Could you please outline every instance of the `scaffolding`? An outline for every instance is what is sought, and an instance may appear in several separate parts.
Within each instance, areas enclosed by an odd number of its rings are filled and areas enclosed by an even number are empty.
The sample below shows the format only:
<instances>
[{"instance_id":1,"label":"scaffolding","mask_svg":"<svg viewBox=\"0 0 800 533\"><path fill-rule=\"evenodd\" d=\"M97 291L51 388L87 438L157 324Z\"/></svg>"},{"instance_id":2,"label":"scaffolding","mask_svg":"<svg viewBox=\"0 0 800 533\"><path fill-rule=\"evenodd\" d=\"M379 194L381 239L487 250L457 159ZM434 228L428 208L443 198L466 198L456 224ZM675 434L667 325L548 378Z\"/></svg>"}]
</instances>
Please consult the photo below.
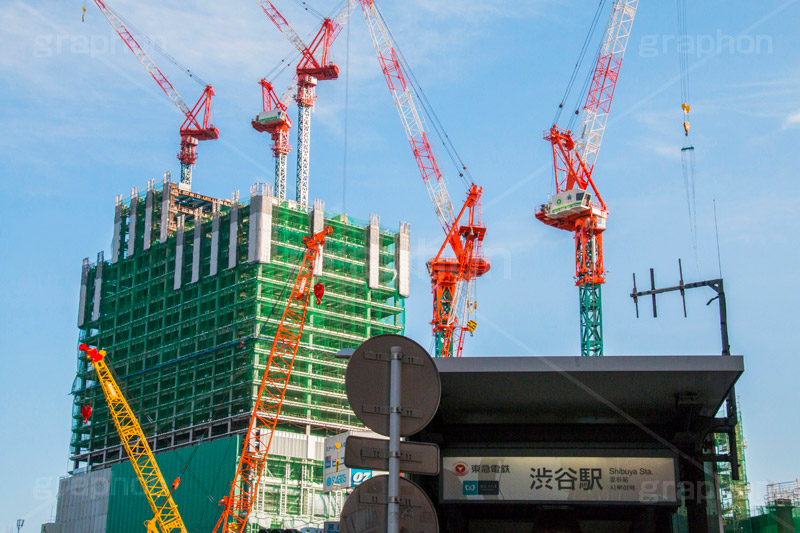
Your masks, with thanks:
<instances>
[{"instance_id":1,"label":"scaffolding","mask_svg":"<svg viewBox=\"0 0 800 533\"><path fill-rule=\"evenodd\" d=\"M800 480L796 480L788 482L776 483L767 484L766 488L767 492L765 496L765 504L769 507L773 507L780 503L786 502L790 502L794 508L800 508Z\"/></svg>"},{"instance_id":2,"label":"scaffolding","mask_svg":"<svg viewBox=\"0 0 800 533\"><path fill-rule=\"evenodd\" d=\"M249 200L240 201L237 192L226 201L183 190L166 176L159 187L151 180L143 199L134 188L129 198L117 197L110 261L101 252L96 263L83 262L78 322L80 342L104 348L155 452L166 451L244 432L247 425L280 316L303 253L302 238L326 224L333 228L315 272L326 289L321 304L311 306L277 429L316 439L362 426L348 405L344 389L345 362L332 356L341 348L354 348L373 335L404 332L404 309L409 283L408 224L402 223L398 231L382 228L376 214L364 223L343 215L326 214L320 199L311 208L273 197L269 185L253 185ZM73 417L70 453L73 473L103 468L126 459L103 399L85 359L79 358L73 388ZM306 515L316 492L321 493L322 465L317 459L302 459L298 476L294 459L278 457L268 465L272 473L262 501L270 516ZM90 424L83 423L80 409L87 404L94 408ZM289 496L286 506L274 505Z\"/></svg>"},{"instance_id":3,"label":"scaffolding","mask_svg":"<svg viewBox=\"0 0 800 533\"><path fill-rule=\"evenodd\" d=\"M723 522L727 526L736 526L750 517L750 511L749 498L750 488L747 478L745 455L747 445L743 436L741 410L739 406L737 397L737 423L735 429L735 440L738 451L739 463L739 481L733 479L730 463L717 463L720 492L720 500ZM727 434L715 434L715 443L717 454L724 455L729 453L729 439Z\"/></svg>"}]
</instances>

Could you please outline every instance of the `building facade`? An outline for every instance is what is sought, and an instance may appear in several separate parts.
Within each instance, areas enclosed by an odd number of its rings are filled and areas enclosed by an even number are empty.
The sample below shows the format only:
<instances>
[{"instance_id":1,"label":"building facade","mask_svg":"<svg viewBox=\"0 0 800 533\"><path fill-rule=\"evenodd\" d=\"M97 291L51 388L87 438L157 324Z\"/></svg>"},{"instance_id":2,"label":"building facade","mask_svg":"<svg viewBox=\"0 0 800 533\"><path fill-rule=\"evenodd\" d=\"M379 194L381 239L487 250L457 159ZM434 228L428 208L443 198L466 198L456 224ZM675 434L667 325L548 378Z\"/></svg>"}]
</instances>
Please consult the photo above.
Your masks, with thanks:
<instances>
[{"instance_id":1,"label":"building facade","mask_svg":"<svg viewBox=\"0 0 800 533\"><path fill-rule=\"evenodd\" d=\"M303 336L273 442L263 488L253 516L260 526L285 527L316 523L336 513L336 494L322 496L322 440L328 435L362 427L349 407L344 390L345 362L333 355L342 348L353 348L373 335L404 332L404 301L409 293L410 259L408 224L401 223L398 232L381 227L377 214L362 224L344 215L326 214L320 199L310 209L272 196L269 185L255 184L248 200L211 198L186 189L165 177L162 185L149 182L143 196L134 188L129 199L116 198L111 258L100 253L95 263L83 261L78 318L81 342L104 349L158 459L177 453L187 461L181 483L191 483L192 460L185 459L185 448L201 450L195 455L213 463L213 453L204 449L220 439L239 440L246 429L275 333L305 249L301 238L327 226L333 227L314 272L326 291L320 303L311 302ZM73 422L70 449L71 477L62 482L62 493L74 479L127 461L101 392L95 385L92 368L79 356L73 387ZM232 480L241 444L237 440L236 455L220 455L222 476ZM93 407L89 423L83 422L83 406ZM110 489L106 509L115 510L114 492ZM226 493L212 494L207 486L205 499L222 498ZM183 516L187 526L193 527L191 516ZM56 519L63 526L67 515ZM181 509L179 489L175 496Z\"/></svg>"}]
</instances>

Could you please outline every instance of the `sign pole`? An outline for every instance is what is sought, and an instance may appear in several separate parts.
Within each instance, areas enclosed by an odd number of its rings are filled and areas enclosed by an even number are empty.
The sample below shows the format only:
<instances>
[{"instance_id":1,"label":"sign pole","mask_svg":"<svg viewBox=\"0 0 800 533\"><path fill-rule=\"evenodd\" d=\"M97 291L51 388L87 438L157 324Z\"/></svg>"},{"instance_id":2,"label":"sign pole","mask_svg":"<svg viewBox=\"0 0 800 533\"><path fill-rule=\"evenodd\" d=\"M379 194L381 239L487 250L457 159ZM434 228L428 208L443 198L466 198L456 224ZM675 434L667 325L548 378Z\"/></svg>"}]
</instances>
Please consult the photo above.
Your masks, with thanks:
<instances>
[{"instance_id":1,"label":"sign pole","mask_svg":"<svg viewBox=\"0 0 800 533\"><path fill-rule=\"evenodd\" d=\"M400 468L400 437L402 374L402 349L398 346L391 346L390 375L389 436L389 468L388 491L388 510L387 533L399 533L399 500Z\"/></svg>"}]
</instances>

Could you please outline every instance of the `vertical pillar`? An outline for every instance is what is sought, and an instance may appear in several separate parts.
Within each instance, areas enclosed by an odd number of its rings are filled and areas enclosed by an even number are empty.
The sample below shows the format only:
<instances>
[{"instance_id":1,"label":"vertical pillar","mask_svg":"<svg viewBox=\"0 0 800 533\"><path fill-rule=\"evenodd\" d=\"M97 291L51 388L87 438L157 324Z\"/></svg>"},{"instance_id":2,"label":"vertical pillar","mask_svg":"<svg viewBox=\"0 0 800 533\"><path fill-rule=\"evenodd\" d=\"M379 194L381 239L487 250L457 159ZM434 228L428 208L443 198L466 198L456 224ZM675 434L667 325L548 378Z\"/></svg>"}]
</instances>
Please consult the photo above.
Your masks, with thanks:
<instances>
[{"instance_id":1,"label":"vertical pillar","mask_svg":"<svg viewBox=\"0 0 800 533\"><path fill-rule=\"evenodd\" d=\"M231 269L235 267L237 263L238 243L238 235L239 191L233 192L232 203L230 214L229 250L228 264L228 268Z\"/></svg>"},{"instance_id":2,"label":"vertical pillar","mask_svg":"<svg viewBox=\"0 0 800 533\"><path fill-rule=\"evenodd\" d=\"M321 231L324 227L324 200L318 199L314 199L314 207L311 213L311 229L312 235ZM313 273L314 276L321 276L323 272L323 255L324 247L320 247L320 251L314 264Z\"/></svg>"},{"instance_id":3,"label":"vertical pillar","mask_svg":"<svg viewBox=\"0 0 800 533\"><path fill-rule=\"evenodd\" d=\"M194 224L192 256L192 266L191 283L196 283L199 281L200 273L200 266L202 246L202 209L199 208L195 210L194 217Z\"/></svg>"},{"instance_id":4,"label":"vertical pillar","mask_svg":"<svg viewBox=\"0 0 800 533\"><path fill-rule=\"evenodd\" d=\"M122 195L118 195L115 199L114 231L112 240L111 263L114 264L119 260L121 249L121 238L122 216L122 211L123 207L122 202Z\"/></svg>"},{"instance_id":5,"label":"vertical pillar","mask_svg":"<svg viewBox=\"0 0 800 533\"><path fill-rule=\"evenodd\" d=\"M185 224L185 215L182 214L177 217L177 227L175 243L176 243L176 250L174 270L174 280L173 289L176 290L180 289L182 282L183 258L184 254Z\"/></svg>"},{"instance_id":6,"label":"vertical pillar","mask_svg":"<svg viewBox=\"0 0 800 533\"><path fill-rule=\"evenodd\" d=\"M166 242L169 234L171 199L171 185L169 173L165 173L162 190L161 209L160 232L159 241L162 243Z\"/></svg>"},{"instance_id":7,"label":"vertical pillar","mask_svg":"<svg viewBox=\"0 0 800 533\"><path fill-rule=\"evenodd\" d=\"M380 232L380 219L378 214L370 214L370 223L367 229L367 240L366 244L367 248L366 258L367 262L367 284L370 289L379 288L379 274L380 248L379 244Z\"/></svg>"},{"instance_id":8,"label":"vertical pillar","mask_svg":"<svg viewBox=\"0 0 800 533\"><path fill-rule=\"evenodd\" d=\"M85 324L86 306L87 302L88 288L89 260L88 257L83 260L81 272L81 278L80 295L77 326L80 328Z\"/></svg>"},{"instance_id":9,"label":"vertical pillar","mask_svg":"<svg viewBox=\"0 0 800 533\"><path fill-rule=\"evenodd\" d=\"M104 255L102 251L98 253L97 260L94 283L93 305L92 314L92 321L97 321L100 317L100 308L102 293L102 282L104 262Z\"/></svg>"},{"instance_id":10,"label":"vertical pillar","mask_svg":"<svg viewBox=\"0 0 800 533\"><path fill-rule=\"evenodd\" d=\"M131 198L129 215L128 230L127 257L131 257L135 254L136 232L139 196L139 192L138 187L131 188Z\"/></svg>"},{"instance_id":11,"label":"vertical pillar","mask_svg":"<svg viewBox=\"0 0 800 533\"><path fill-rule=\"evenodd\" d=\"M252 263L269 263L271 254L272 205L270 187L266 184L256 184L251 187L248 242L248 253L247 262Z\"/></svg>"},{"instance_id":12,"label":"vertical pillar","mask_svg":"<svg viewBox=\"0 0 800 533\"><path fill-rule=\"evenodd\" d=\"M220 207L219 203L215 201L212 205L212 225L209 275L214 276L218 273L218 268L220 223Z\"/></svg>"},{"instance_id":13,"label":"vertical pillar","mask_svg":"<svg viewBox=\"0 0 800 533\"><path fill-rule=\"evenodd\" d=\"M399 296L408 297L410 293L410 224L405 222L401 222L398 235L396 249L397 288Z\"/></svg>"},{"instance_id":14,"label":"vertical pillar","mask_svg":"<svg viewBox=\"0 0 800 533\"><path fill-rule=\"evenodd\" d=\"M148 180L147 185L147 191L145 201L145 215L144 222L143 245L143 250L147 250L150 248L151 244L153 221L154 199L154 180Z\"/></svg>"}]
</instances>

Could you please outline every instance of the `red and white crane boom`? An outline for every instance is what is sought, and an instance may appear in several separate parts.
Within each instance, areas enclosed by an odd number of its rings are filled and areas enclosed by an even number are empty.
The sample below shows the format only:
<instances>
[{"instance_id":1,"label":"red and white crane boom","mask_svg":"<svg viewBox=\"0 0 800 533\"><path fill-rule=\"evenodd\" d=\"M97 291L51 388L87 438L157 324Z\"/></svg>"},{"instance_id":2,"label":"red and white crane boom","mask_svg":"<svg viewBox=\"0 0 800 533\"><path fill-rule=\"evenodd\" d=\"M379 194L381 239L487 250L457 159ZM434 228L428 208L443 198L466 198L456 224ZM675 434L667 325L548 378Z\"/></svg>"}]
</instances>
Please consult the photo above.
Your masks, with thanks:
<instances>
[{"instance_id":1,"label":"red and white crane boom","mask_svg":"<svg viewBox=\"0 0 800 533\"><path fill-rule=\"evenodd\" d=\"M470 310L470 298L474 291L474 280L489 270L490 262L480 254L485 229L480 218L480 200L482 188L472 184L467 195L467 200L457 216L446 185L445 177L436 159L433 149L426 133L423 119L417 109L412 91L393 43L390 33L373 0L359 0L366 19L370 35L382 70L437 217L446 235L446 240L436 257L427 263L432 282L433 302L433 318L432 322L436 355L441 357L460 356L464 331L467 327L466 318ZM441 257L448 243L456 258L450 259ZM467 220L466 224L458 225L465 212ZM457 332L459 337L454 346L453 339ZM475 331L471 324L470 331Z\"/></svg>"},{"instance_id":2,"label":"red and white crane boom","mask_svg":"<svg viewBox=\"0 0 800 533\"><path fill-rule=\"evenodd\" d=\"M270 0L257 0L262 10L302 55L296 70L297 90L295 97L298 107L298 123L296 201L303 206L308 206L310 166L310 140L311 112L316 100L315 88L319 80L329 80L338 79L339 67L329 60L329 49L349 17L355 4L355 0L345 0L343 7L331 18L325 18L310 45L306 45L285 18ZM280 176L276 175L276 197L285 198L285 186L279 187Z\"/></svg>"},{"instance_id":3,"label":"red and white crane boom","mask_svg":"<svg viewBox=\"0 0 800 533\"><path fill-rule=\"evenodd\" d=\"M577 135L554 124L544 136L552 145L556 191L549 203L542 205L536 215L537 219L553 227L573 232L575 240L576 284L579 288L581 328L581 353L585 356L603 356L602 306L601 287L605 280L602 234L605 230L608 213L607 207L593 180L593 172L604 133L622 62L638 5L638 0L614 0L609 20L592 74L592 79L580 117Z\"/></svg>"},{"instance_id":4,"label":"red and white crane boom","mask_svg":"<svg viewBox=\"0 0 800 533\"><path fill-rule=\"evenodd\" d=\"M196 148L199 141L214 140L219 137L219 131L215 126L209 124L211 106L211 102L214 91L211 85L206 85L198 102L191 109L184 101L178 92L135 38L120 18L101 0L94 0L95 3L124 42L157 83L170 99L186 117L179 131L181 138L181 146L178 156L181 166L181 184L190 189L192 178L192 168L197 158ZM202 111L202 118L198 119Z\"/></svg>"}]
</instances>

